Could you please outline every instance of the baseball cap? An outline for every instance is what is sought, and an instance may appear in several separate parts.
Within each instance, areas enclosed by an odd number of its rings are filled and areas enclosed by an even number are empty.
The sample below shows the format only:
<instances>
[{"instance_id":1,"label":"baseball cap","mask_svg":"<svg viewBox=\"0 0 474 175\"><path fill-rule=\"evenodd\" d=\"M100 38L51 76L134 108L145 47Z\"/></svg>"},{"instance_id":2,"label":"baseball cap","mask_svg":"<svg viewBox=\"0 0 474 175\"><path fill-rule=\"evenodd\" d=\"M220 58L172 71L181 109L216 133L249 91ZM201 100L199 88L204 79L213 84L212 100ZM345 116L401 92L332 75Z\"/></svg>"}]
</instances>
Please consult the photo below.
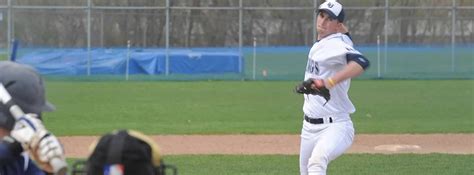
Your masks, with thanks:
<instances>
[{"instance_id":1,"label":"baseball cap","mask_svg":"<svg viewBox=\"0 0 474 175\"><path fill-rule=\"evenodd\" d=\"M345 17L345 13L341 4L336 1L332 1L328 0L320 5L318 9L318 12L324 11L326 13L333 19L337 19L339 22L343 22Z\"/></svg>"},{"instance_id":2,"label":"baseball cap","mask_svg":"<svg viewBox=\"0 0 474 175\"><path fill-rule=\"evenodd\" d=\"M45 91L43 81L39 74L33 67L9 61L0 61L0 83L2 83L10 94L15 104L16 104L26 113L32 113L39 114L42 112L53 111L55 110L55 106L45 100ZM3 105L0 105L0 126L10 130L12 129L14 124L14 120L8 110L3 107Z\"/></svg>"}]
</instances>

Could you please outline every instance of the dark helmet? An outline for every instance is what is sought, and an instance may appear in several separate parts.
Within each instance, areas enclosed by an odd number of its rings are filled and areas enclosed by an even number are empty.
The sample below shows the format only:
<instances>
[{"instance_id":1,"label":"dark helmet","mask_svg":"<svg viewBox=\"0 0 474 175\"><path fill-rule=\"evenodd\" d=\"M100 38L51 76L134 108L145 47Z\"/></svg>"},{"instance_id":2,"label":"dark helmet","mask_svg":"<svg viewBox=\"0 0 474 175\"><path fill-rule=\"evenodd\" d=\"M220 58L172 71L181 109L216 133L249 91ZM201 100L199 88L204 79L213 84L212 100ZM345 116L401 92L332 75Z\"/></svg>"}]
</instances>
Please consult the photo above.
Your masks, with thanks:
<instances>
[{"instance_id":1,"label":"dark helmet","mask_svg":"<svg viewBox=\"0 0 474 175\"><path fill-rule=\"evenodd\" d=\"M53 105L46 101L45 96L45 91L42 78L39 75L37 71L33 68L29 66L13 62L7 61L0 61L0 81L12 97L14 103L18 105L25 113L32 113L40 115L43 111L52 111L56 108ZM15 121L8 110L2 105L0 105L0 127L9 130L13 128Z\"/></svg>"},{"instance_id":2,"label":"dark helmet","mask_svg":"<svg viewBox=\"0 0 474 175\"><path fill-rule=\"evenodd\" d=\"M177 174L177 169L171 165L165 165L161 159L159 149L156 143L149 137L138 131L132 130L118 130L102 136L95 146L94 150L88 159L85 166L85 174L89 175L106 174L111 175L115 174L126 175L166 175L165 170L169 169L173 170L173 174ZM117 173L111 173L115 171Z\"/></svg>"}]
</instances>

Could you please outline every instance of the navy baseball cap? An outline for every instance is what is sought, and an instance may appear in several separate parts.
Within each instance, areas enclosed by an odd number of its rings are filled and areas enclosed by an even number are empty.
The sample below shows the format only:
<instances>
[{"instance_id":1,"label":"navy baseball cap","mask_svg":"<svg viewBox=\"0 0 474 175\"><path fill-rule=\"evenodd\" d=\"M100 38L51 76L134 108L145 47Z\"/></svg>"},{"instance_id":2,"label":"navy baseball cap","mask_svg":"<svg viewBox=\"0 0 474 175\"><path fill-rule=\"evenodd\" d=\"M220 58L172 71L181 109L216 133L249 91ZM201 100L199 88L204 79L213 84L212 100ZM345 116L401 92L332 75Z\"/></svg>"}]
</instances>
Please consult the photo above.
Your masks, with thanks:
<instances>
[{"instance_id":1,"label":"navy baseball cap","mask_svg":"<svg viewBox=\"0 0 474 175\"><path fill-rule=\"evenodd\" d=\"M328 0L320 5L318 9L318 13L322 11L328 14L332 19L336 19L340 22L343 22L345 17L345 13L341 4L336 1L332 1Z\"/></svg>"},{"instance_id":2,"label":"navy baseball cap","mask_svg":"<svg viewBox=\"0 0 474 175\"><path fill-rule=\"evenodd\" d=\"M43 81L39 74L33 67L9 61L0 61L0 81L12 97L14 103L18 105L25 113L41 114L41 112L53 111L55 110L55 106L45 100L45 91ZM4 108L3 105L0 105L0 127L7 128L5 129L11 130L15 122L14 119L9 112L9 110Z\"/></svg>"}]
</instances>

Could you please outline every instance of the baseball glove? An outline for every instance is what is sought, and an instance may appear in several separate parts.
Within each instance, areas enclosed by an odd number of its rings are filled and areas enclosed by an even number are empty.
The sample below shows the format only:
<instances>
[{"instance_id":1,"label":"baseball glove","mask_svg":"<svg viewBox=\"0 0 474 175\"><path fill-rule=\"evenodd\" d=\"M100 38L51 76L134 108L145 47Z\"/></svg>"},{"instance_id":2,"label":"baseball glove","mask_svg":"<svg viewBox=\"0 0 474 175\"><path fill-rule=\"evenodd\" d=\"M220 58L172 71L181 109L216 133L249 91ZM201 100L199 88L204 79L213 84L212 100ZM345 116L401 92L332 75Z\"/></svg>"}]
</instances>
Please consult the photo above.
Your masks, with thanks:
<instances>
[{"instance_id":1,"label":"baseball glove","mask_svg":"<svg viewBox=\"0 0 474 175\"><path fill-rule=\"evenodd\" d=\"M295 88L295 92L301 94L306 94L317 95L323 97L326 101L326 103L324 105L330 100L330 93L329 89L326 88L324 84L324 80L320 79L317 79L309 78L296 86Z\"/></svg>"}]
</instances>

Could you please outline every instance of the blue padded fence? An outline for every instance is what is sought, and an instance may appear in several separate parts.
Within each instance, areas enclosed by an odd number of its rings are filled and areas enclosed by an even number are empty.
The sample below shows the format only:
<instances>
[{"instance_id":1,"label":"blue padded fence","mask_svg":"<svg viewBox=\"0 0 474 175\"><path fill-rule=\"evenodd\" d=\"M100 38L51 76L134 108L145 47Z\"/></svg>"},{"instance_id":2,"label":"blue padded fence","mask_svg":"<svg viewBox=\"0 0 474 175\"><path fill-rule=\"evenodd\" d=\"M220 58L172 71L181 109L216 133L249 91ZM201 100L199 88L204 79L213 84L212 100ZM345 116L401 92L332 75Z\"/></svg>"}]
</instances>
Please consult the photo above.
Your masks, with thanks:
<instances>
[{"instance_id":1,"label":"blue padded fence","mask_svg":"<svg viewBox=\"0 0 474 175\"><path fill-rule=\"evenodd\" d=\"M90 55L90 68L91 74L98 75L125 74L126 70L126 63L129 56L129 74L140 74L153 75L164 74L166 70L166 53L164 49L132 49L128 55L127 49L92 49ZM205 50L177 49L171 49L169 52L169 73L182 74L199 74L242 73L242 57L239 52L228 50L213 51ZM86 49L30 49L27 53L21 56L17 61L21 63L32 65L45 75L86 75L89 63L88 62L89 55Z\"/></svg>"},{"instance_id":2,"label":"blue padded fence","mask_svg":"<svg viewBox=\"0 0 474 175\"><path fill-rule=\"evenodd\" d=\"M174 48L169 50L169 74L165 77L166 67L166 50L154 48L138 49L131 49L129 67L129 73L136 79L197 80L207 79L232 80L250 79L263 80L301 80L304 75L309 50L310 46L298 46L296 47L243 47L241 56L238 48L204 48L178 49ZM391 46L387 48L374 46L355 46L372 62L369 68L360 78L419 79L474 79L474 50L472 45L456 46L454 51L450 46ZM51 75L81 77L86 77L88 62L88 54L86 49L34 49L22 48L19 52L17 61L32 65L45 75ZM115 48L113 49L92 49L90 54L91 60L91 75L107 75L106 80L109 76L124 75L126 68L127 48Z\"/></svg>"}]
</instances>

